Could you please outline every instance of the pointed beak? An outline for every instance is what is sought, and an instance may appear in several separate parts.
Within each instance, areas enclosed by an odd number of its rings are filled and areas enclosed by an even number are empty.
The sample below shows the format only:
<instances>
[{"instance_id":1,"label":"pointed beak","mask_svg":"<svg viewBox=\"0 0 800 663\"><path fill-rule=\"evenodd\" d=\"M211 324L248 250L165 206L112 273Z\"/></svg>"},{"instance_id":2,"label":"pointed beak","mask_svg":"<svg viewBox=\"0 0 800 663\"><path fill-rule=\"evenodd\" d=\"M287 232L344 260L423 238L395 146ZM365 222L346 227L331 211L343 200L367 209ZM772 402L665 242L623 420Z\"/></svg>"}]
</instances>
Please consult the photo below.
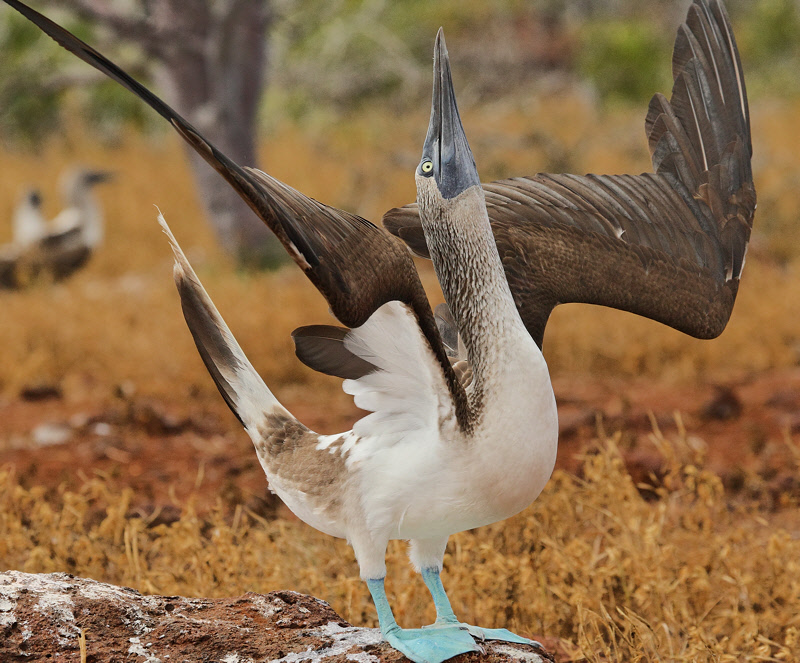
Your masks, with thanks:
<instances>
[{"instance_id":1,"label":"pointed beak","mask_svg":"<svg viewBox=\"0 0 800 663\"><path fill-rule=\"evenodd\" d=\"M454 198L471 186L480 184L478 173L459 115L452 80L449 59L441 27L436 38L434 54L434 74L432 108L429 126L423 150L423 166L426 160L432 161L433 169L428 173L420 172L434 176L442 197L449 199Z\"/></svg>"},{"instance_id":2,"label":"pointed beak","mask_svg":"<svg viewBox=\"0 0 800 663\"><path fill-rule=\"evenodd\" d=\"M103 183L113 179L115 174L111 171L101 171L90 171L85 174L85 182L89 185L93 185Z\"/></svg>"}]
</instances>

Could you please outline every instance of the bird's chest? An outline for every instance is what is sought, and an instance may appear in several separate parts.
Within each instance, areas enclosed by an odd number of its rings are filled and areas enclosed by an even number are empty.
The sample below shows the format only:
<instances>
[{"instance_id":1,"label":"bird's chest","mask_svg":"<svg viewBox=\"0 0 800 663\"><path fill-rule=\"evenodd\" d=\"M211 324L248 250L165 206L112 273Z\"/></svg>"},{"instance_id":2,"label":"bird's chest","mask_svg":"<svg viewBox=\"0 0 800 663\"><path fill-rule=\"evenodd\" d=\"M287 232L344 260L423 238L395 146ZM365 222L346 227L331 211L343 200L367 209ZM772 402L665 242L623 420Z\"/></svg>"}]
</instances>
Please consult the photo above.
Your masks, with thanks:
<instances>
[{"instance_id":1,"label":"bird's chest","mask_svg":"<svg viewBox=\"0 0 800 663\"><path fill-rule=\"evenodd\" d=\"M402 452L397 448L397 458L385 467L382 482L371 482L371 491L381 491L373 505L384 503L384 509L374 509L373 513L391 529L391 538L424 538L446 535L492 523L515 514L529 505L540 493L551 473L554 465L557 439L557 421L551 393L551 403L533 404L528 401L522 409L514 402L507 412L487 413L487 419L473 437L455 440L442 440Z\"/></svg>"},{"instance_id":2,"label":"bird's chest","mask_svg":"<svg viewBox=\"0 0 800 663\"><path fill-rule=\"evenodd\" d=\"M488 421L477 433L470 448L470 462L475 469L472 489L476 499L494 520L508 517L527 507L540 493L552 473L555 462L557 447L557 415L554 399L551 392L537 401L516 402L511 398L489 415L493 420Z\"/></svg>"}]
</instances>

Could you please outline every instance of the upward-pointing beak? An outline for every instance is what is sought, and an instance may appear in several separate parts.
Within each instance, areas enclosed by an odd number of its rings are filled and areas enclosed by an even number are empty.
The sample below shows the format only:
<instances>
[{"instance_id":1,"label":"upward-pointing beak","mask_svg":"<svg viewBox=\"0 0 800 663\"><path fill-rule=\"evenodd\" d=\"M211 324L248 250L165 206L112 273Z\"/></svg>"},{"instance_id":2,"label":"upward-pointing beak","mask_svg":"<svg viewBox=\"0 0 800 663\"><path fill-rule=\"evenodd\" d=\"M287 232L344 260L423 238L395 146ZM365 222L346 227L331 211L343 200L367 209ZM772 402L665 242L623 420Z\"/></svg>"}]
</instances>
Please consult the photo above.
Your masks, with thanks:
<instances>
[{"instance_id":1,"label":"upward-pointing beak","mask_svg":"<svg viewBox=\"0 0 800 663\"><path fill-rule=\"evenodd\" d=\"M471 186L481 183L459 114L452 81L449 59L442 28L437 33L434 54L434 74L432 108L429 127L423 149L423 164L428 159L433 163L432 175L436 180L440 193L444 198L452 199Z\"/></svg>"}]
</instances>

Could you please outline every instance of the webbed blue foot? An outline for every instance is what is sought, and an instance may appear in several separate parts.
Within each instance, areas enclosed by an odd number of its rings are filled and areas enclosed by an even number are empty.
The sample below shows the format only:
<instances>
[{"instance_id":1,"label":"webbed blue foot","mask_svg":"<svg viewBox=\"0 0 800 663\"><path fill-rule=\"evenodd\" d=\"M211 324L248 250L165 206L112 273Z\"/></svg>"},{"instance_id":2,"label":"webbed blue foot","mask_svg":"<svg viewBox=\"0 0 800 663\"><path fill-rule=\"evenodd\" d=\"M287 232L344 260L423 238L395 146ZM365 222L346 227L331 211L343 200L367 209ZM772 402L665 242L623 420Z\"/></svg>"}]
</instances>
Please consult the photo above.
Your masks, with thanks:
<instances>
[{"instance_id":1,"label":"webbed blue foot","mask_svg":"<svg viewBox=\"0 0 800 663\"><path fill-rule=\"evenodd\" d=\"M434 630L420 629L402 629L397 625L387 599L384 587L383 578L366 580L377 610L381 631L385 640L393 647L416 663L440 663L460 654L472 651L482 651L471 635L458 624L442 624Z\"/></svg>"},{"instance_id":2,"label":"webbed blue foot","mask_svg":"<svg viewBox=\"0 0 800 663\"><path fill-rule=\"evenodd\" d=\"M488 629L475 626L458 621L453 611L442 584L438 568L428 568L421 571L424 582L430 591L437 611L437 621L432 625L424 628L434 631L444 628L458 626L467 631L471 636L480 641L489 640L497 640L535 646L543 649L541 643L517 635L506 629Z\"/></svg>"},{"instance_id":3,"label":"webbed blue foot","mask_svg":"<svg viewBox=\"0 0 800 663\"><path fill-rule=\"evenodd\" d=\"M384 637L390 645L402 653L411 660L417 663L440 663L460 654L472 651L481 651L480 647L469 633L458 625L448 625L433 630L423 629L402 629L398 627L383 633Z\"/></svg>"},{"instance_id":4,"label":"webbed blue foot","mask_svg":"<svg viewBox=\"0 0 800 663\"><path fill-rule=\"evenodd\" d=\"M436 631L457 626L464 632L468 632L471 636L480 642L488 640L496 640L529 645L543 649L543 645L537 641L520 636L506 629L501 628L497 629L490 629L476 626L455 620L441 621L423 627L423 630L430 631Z\"/></svg>"}]
</instances>

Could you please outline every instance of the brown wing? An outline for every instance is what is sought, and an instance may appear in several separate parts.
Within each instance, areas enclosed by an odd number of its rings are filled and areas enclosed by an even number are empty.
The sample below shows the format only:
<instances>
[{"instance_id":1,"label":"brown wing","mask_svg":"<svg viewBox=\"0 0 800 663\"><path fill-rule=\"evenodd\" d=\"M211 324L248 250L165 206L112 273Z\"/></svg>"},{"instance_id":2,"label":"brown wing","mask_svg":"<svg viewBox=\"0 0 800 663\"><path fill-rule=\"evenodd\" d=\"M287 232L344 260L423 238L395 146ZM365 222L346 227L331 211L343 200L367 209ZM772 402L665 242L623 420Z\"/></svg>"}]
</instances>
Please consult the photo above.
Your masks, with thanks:
<instances>
[{"instance_id":1,"label":"brown wing","mask_svg":"<svg viewBox=\"0 0 800 663\"><path fill-rule=\"evenodd\" d=\"M0 247L0 289L16 289L22 287L17 272L18 256L18 252L12 245L4 245Z\"/></svg>"},{"instance_id":2,"label":"brown wing","mask_svg":"<svg viewBox=\"0 0 800 663\"><path fill-rule=\"evenodd\" d=\"M501 258L523 320L540 346L549 313L559 303L580 302L604 305L643 315L696 337L709 338L719 335L729 320L742 270L756 203L750 160L752 152L746 91L736 44L725 9L719 0L696 0L678 33L673 58L674 87L669 102L659 93L651 100L646 125L655 174L605 176L539 175L484 184L488 211ZM427 252L415 204L387 212L383 225L422 256Z\"/></svg>"},{"instance_id":3,"label":"brown wing","mask_svg":"<svg viewBox=\"0 0 800 663\"><path fill-rule=\"evenodd\" d=\"M41 263L54 280L60 280L67 277L84 266L92 255L92 249L85 244L82 228L77 227L65 231L48 235L42 238L38 243L35 250L37 260Z\"/></svg>"},{"instance_id":4,"label":"brown wing","mask_svg":"<svg viewBox=\"0 0 800 663\"><path fill-rule=\"evenodd\" d=\"M21 249L14 246L0 247L0 288L15 289L22 289L38 281L58 281L66 278L85 265L91 256L92 251L84 242L81 228L73 228L66 231L51 234L44 237L31 246Z\"/></svg>"},{"instance_id":5,"label":"brown wing","mask_svg":"<svg viewBox=\"0 0 800 663\"><path fill-rule=\"evenodd\" d=\"M353 353L345 347L344 341L350 329L328 325L311 325L295 329L292 333L296 355L303 363L319 372L345 379L358 379L376 370L376 366Z\"/></svg>"},{"instance_id":6,"label":"brown wing","mask_svg":"<svg viewBox=\"0 0 800 663\"><path fill-rule=\"evenodd\" d=\"M210 165L222 175L277 236L292 257L327 300L334 315L348 327L361 326L384 302L400 300L414 309L422 331L443 370L461 422L466 425L467 402L463 389L450 365L423 288L411 258L401 242L363 218L318 202L258 170L237 165L213 146L188 122L159 98L98 52L61 27L17 0L4 0L70 52L118 82L139 97L170 122L177 131Z\"/></svg>"}]
</instances>

